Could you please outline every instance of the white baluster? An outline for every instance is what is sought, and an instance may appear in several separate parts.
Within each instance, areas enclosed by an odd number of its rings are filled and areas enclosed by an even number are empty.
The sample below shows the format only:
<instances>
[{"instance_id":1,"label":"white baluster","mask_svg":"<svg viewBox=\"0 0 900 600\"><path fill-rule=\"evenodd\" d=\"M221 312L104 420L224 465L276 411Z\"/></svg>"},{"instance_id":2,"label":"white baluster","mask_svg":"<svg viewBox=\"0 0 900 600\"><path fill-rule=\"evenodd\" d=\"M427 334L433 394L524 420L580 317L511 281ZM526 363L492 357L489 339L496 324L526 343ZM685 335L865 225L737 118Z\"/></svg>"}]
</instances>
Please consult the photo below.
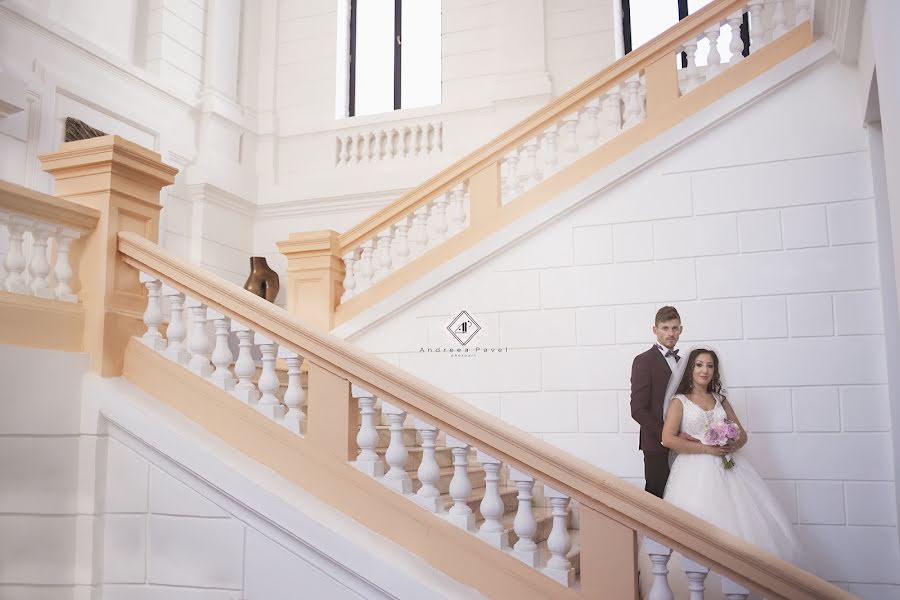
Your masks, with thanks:
<instances>
[{"instance_id":1,"label":"white baluster","mask_svg":"<svg viewBox=\"0 0 900 600\"><path fill-rule=\"evenodd\" d=\"M254 405L258 402L259 393L252 379L256 372L256 366L252 357L253 339L253 332L247 327L232 320L231 327L237 336L239 345L238 355L234 369L235 374L238 378L238 382L232 392L233 395L247 404Z\"/></svg>"},{"instance_id":2,"label":"white baluster","mask_svg":"<svg viewBox=\"0 0 900 600\"><path fill-rule=\"evenodd\" d=\"M231 328L231 319L219 312L208 308L206 318L213 323L215 334L215 344L211 357L211 361L215 368L211 376L212 383L224 390L233 391L236 381L231 372L233 357L229 344L229 335Z\"/></svg>"},{"instance_id":3,"label":"white baluster","mask_svg":"<svg viewBox=\"0 0 900 600\"><path fill-rule=\"evenodd\" d=\"M640 80L640 84L638 88L638 93L639 121L642 122L646 119L646 83L643 77Z\"/></svg>"},{"instance_id":4,"label":"white baluster","mask_svg":"<svg viewBox=\"0 0 900 600\"><path fill-rule=\"evenodd\" d=\"M356 292L357 294L365 290L371 286L375 270L373 259L374 251L374 240L368 240L362 244L361 258L358 264Z\"/></svg>"},{"instance_id":5,"label":"white baluster","mask_svg":"<svg viewBox=\"0 0 900 600\"><path fill-rule=\"evenodd\" d=\"M495 547L501 549L506 549L509 545L509 536L500 520L504 513L504 505L499 490L499 472L503 463L479 450L476 454L476 460L482 464L485 472L485 492L479 508L484 520L478 532L478 537Z\"/></svg>"},{"instance_id":6,"label":"white baluster","mask_svg":"<svg viewBox=\"0 0 900 600\"><path fill-rule=\"evenodd\" d=\"M454 502L453 506L449 509L448 520L458 526L469 531L475 530L475 518L472 509L467 505L472 493L472 488L468 472L469 445L447 434L446 439L446 446L451 449L453 459L454 473L449 486L449 493Z\"/></svg>"},{"instance_id":7,"label":"white baluster","mask_svg":"<svg viewBox=\"0 0 900 600\"><path fill-rule=\"evenodd\" d=\"M447 200L445 196L441 195L434 199L431 206L431 216L429 220L428 235L430 245L436 245L442 242L446 237L448 226L446 215Z\"/></svg>"},{"instance_id":8,"label":"white baluster","mask_svg":"<svg viewBox=\"0 0 900 600\"><path fill-rule=\"evenodd\" d=\"M622 107L620 87L615 85L607 92L604 104L603 114L606 116L609 136L614 137L621 131L622 125Z\"/></svg>"},{"instance_id":9,"label":"white baluster","mask_svg":"<svg viewBox=\"0 0 900 600\"><path fill-rule=\"evenodd\" d=\"M403 440L403 424L407 414L400 409L382 401L382 413L388 417L390 432L390 442L385 455L385 459L389 468L382 481L389 487L404 494L412 493L412 481L405 468L409 455Z\"/></svg>"},{"instance_id":10,"label":"white baluster","mask_svg":"<svg viewBox=\"0 0 900 600\"><path fill-rule=\"evenodd\" d=\"M721 71L721 57L718 50L718 41L721 31L720 24L716 23L704 31L705 36L709 43L709 52L707 56L706 82L710 80Z\"/></svg>"},{"instance_id":11,"label":"white baluster","mask_svg":"<svg viewBox=\"0 0 900 600\"><path fill-rule=\"evenodd\" d=\"M547 541L547 546L551 554L546 567L542 572L569 588L575 583L575 571L566 555L571 548L571 540L567 524L567 508L569 501L569 497L545 485L544 495L550 502L552 509L552 529Z\"/></svg>"},{"instance_id":12,"label":"white baluster","mask_svg":"<svg viewBox=\"0 0 900 600\"><path fill-rule=\"evenodd\" d=\"M344 291L339 302L344 303L354 296L356 283L354 270L358 259L358 249L355 249L344 257L345 273L343 284Z\"/></svg>"},{"instance_id":13,"label":"white baluster","mask_svg":"<svg viewBox=\"0 0 900 600\"><path fill-rule=\"evenodd\" d=\"M349 147L351 142L351 138L349 136L339 137L339 141L340 147L338 157L338 164L347 164L349 161Z\"/></svg>"},{"instance_id":14,"label":"white baluster","mask_svg":"<svg viewBox=\"0 0 900 600\"><path fill-rule=\"evenodd\" d=\"M66 228L62 227L57 229L56 235L57 249L56 261L54 272L56 282L56 286L54 291L55 297L59 300L67 302L77 302L78 298L73 292L70 283L73 277L73 271L70 262L70 249L72 241L80 236L79 232Z\"/></svg>"},{"instance_id":15,"label":"white baluster","mask_svg":"<svg viewBox=\"0 0 900 600\"><path fill-rule=\"evenodd\" d=\"M639 75L635 75L626 80L626 109L625 122L622 128L627 129L640 123L640 111L638 90L640 85Z\"/></svg>"},{"instance_id":16,"label":"white baluster","mask_svg":"<svg viewBox=\"0 0 900 600\"><path fill-rule=\"evenodd\" d=\"M425 150L428 155L432 155L435 150L435 140L436 132L433 123L429 123L424 125L425 133Z\"/></svg>"},{"instance_id":17,"label":"white baluster","mask_svg":"<svg viewBox=\"0 0 900 600\"><path fill-rule=\"evenodd\" d=\"M376 149L375 148L376 140L376 136L375 132L369 132L365 134L366 136L366 160L370 163L373 159L377 159Z\"/></svg>"},{"instance_id":18,"label":"white baluster","mask_svg":"<svg viewBox=\"0 0 900 600\"><path fill-rule=\"evenodd\" d=\"M415 427L422 440L423 457L417 472L421 486L416 493L416 501L430 511L436 513L444 510L444 505L437 484L440 479L440 468L435 456L435 441L438 434L438 428L416 418Z\"/></svg>"},{"instance_id":19,"label":"white baluster","mask_svg":"<svg viewBox=\"0 0 900 600\"><path fill-rule=\"evenodd\" d=\"M806 21L810 19L810 0L797 0L797 8L796 6L797 13L795 25L799 25Z\"/></svg>"},{"instance_id":20,"label":"white baluster","mask_svg":"<svg viewBox=\"0 0 900 600\"><path fill-rule=\"evenodd\" d=\"M190 357L184 342L187 336L187 330L183 314L185 298L184 294L164 284L162 293L167 299L169 307L169 322L166 333L167 341L165 355L179 364L187 365Z\"/></svg>"},{"instance_id":21,"label":"white baluster","mask_svg":"<svg viewBox=\"0 0 900 600\"><path fill-rule=\"evenodd\" d=\"M256 333L254 337L254 343L260 347L262 367L258 383L258 387L261 394L257 406L257 410L274 421L280 421L284 416L286 409L280 402L276 395L280 384L275 368L277 344L266 336Z\"/></svg>"},{"instance_id":22,"label":"white baluster","mask_svg":"<svg viewBox=\"0 0 900 600\"><path fill-rule=\"evenodd\" d=\"M543 179L537 163L537 152L539 148L540 139L536 137L529 140L524 144L525 154L525 166L524 171L520 176L528 188L534 187Z\"/></svg>"},{"instance_id":23,"label":"white baluster","mask_svg":"<svg viewBox=\"0 0 900 600\"><path fill-rule=\"evenodd\" d=\"M722 577L721 584L723 594L726 600L747 600L749 596L750 590L734 582L727 578Z\"/></svg>"},{"instance_id":24,"label":"white baluster","mask_svg":"<svg viewBox=\"0 0 900 600\"><path fill-rule=\"evenodd\" d=\"M306 403L306 395L301 382L301 368L302 358L295 352L279 347L278 356L284 359L287 367L288 384L284 396L284 404L287 410L283 418L282 424L288 429L298 434L303 434L306 419L306 415L303 409Z\"/></svg>"},{"instance_id":25,"label":"white baluster","mask_svg":"<svg viewBox=\"0 0 900 600\"><path fill-rule=\"evenodd\" d=\"M647 600L674 600L674 595L668 581L668 575L669 571L667 565L671 556L671 549L650 539L645 537L643 543L643 550L648 556L652 564L653 582Z\"/></svg>"},{"instance_id":26,"label":"white baluster","mask_svg":"<svg viewBox=\"0 0 900 600\"><path fill-rule=\"evenodd\" d=\"M682 567L688 580L688 588L690 591L690 600L704 600L705 582L710 569L686 557L682 557Z\"/></svg>"},{"instance_id":27,"label":"white baluster","mask_svg":"<svg viewBox=\"0 0 900 600\"><path fill-rule=\"evenodd\" d=\"M393 264L395 269L399 268L406 264L410 258L410 247L408 239L409 223L409 217L403 217L395 224L394 229L395 233L394 242Z\"/></svg>"},{"instance_id":28,"label":"white baluster","mask_svg":"<svg viewBox=\"0 0 900 600\"><path fill-rule=\"evenodd\" d=\"M449 236L453 236L461 231L465 228L466 218L466 214L464 202L465 196L464 184L460 183L449 192L450 198L450 203L448 211L449 231Z\"/></svg>"},{"instance_id":29,"label":"white baluster","mask_svg":"<svg viewBox=\"0 0 900 600\"><path fill-rule=\"evenodd\" d=\"M202 377L209 377L213 370L209 359L210 355L210 348L209 337L206 327L206 320L207 308L197 300L189 297L184 306L190 311L192 319L191 332L188 345L191 355L188 367L194 373Z\"/></svg>"},{"instance_id":30,"label":"white baluster","mask_svg":"<svg viewBox=\"0 0 900 600\"><path fill-rule=\"evenodd\" d=\"M165 350L166 346L166 342L158 328L163 320L163 316L161 308L160 299L161 282L155 278L142 272L139 275L140 282L143 283L147 290L147 306L143 316L143 322L147 327L147 331L142 335L141 340L144 344L153 349L159 351Z\"/></svg>"},{"instance_id":31,"label":"white baluster","mask_svg":"<svg viewBox=\"0 0 900 600\"><path fill-rule=\"evenodd\" d=\"M5 268L7 272L5 283L6 291L25 295L29 290L25 283L24 273L26 265L23 249L24 233L31 225L33 221L14 215L11 216L7 225L9 241L8 250L5 261Z\"/></svg>"},{"instance_id":32,"label":"white baluster","mask_svg":"<svg viewBox=\"0 0 900 600\"><path fill-rule=\"evenodd\" d=\"M580 120L578 111L562 118L563 142L564 161L568 162L572 162L577 158L579 151L579 147L577 141L577 128Z\"/></svg>"},{"instance_id":33,"label":"white baluster","mask_svg":"<svg viewBox=\"0 0 900 600\"><path fill-rule=\"evenodd\" d=\"M543 137L546 146L545 165L546 177L557 171L559 167L558 144L558 127L555 125L549 128L543 133Z\"/></svg>"},{"instance_id":34,"label":"white baluster","mask_svg":"<svg viewBox=\"0 0 900 600\"><path fill-rule=\"evenodd\" d=\"M435 143L436 147L439 152L443 150L443 135L442 122L435 123L436 133L436 139Z\"/></svg>"},{"instance_id":35,"label":"white baluster","mask_svg":"<svg viewBox=\"0 0 900 600\"><path fill-rule=\"evenodd\" d=\"M518 491L518 506L513 526L518 539L513 548L512 555L532 567L537 567L539 554L537 545L533 539L537 531L537 523L533 510L533 496L534 478L514 468L510 468L509 480L513 481Z\"/></svg>"},{"instance_id":36,"label":"white baluster","mask_svg":"<svg viewBox=\"0 0 900 600\"><path fill-rule=\"evenodd\" d=\"M786 14L784 4L784 0L771 0L770 3L774 5L772 16L772 35L770 39L774 40L783 35L786 31Z\"/></svg>"},{"instance_id":37,"label":"white baluster","mask_svg":"<svg viewBox=\"0 0 900 600\"><path fill-rule=\"evenodd\" d=\"M737 63L744 58L742 53L744 44L740 34L740 28L743 22L743 13L739 11L728 17L728 23L730 27L732 36L729 46L729 50L732 54L728 64L733 65Z\"/></svg>"},{"instance_id":38,"label":"white baluster","mask_svg":"<svg viewBox=\"0 0 900 600\"><path fill-rule=\"evenodd\" d=\"M31 278L30 291L33 296L44 298L53 298L54 294L48 284L47 277L50 271L50 267L47 255L48 240L50 235L55 231L56 227L37 222L32 231L32 239L31 258L29 266L29 271Z\"/></svg>"},{"instance_id":39,"label":"white baluster","mask_svg":"<svg viewBox=\"0 0 900 600\"><path fill-rule=\"evenodd\" d=\"M411 134L411 130L409 126L403 126L400 131L400 143L402 155L403 158L407 158L410 153L412 145Z\"/></svg>"},{"instance_id":40,"label":"white baluster","mask_svg":"<svg viewBox=\"0 0 900 600\"><path fill-rule=\"evenodd\" d=\"M684 43L683 48L687 58L687 65L685 68L685 85L682 94L686 94L696 88L699 83L700 76L696 61L697 41L692 39Z\"/></svg>"},{"instance_id":41,"label":"white baluster","mask_svg":"<svg viewBox=\"0 0 900 600\"><path fill-rule=\"evenodd\" d=\"M518 174L518 164L519 160L518 152L516 149L500 161L506 168L506 174L502 191L502 196L505 202L511 200L519 194L520 190L520 182Z\"/></svg>"},{"instance_id":42,"label":"white baluster","mask_svg":"<svg viewBox=\"0 0 900 600\"><path fill-rule=\"evenodd\" d=\"M757 51L764 46L766 29L763 20L763 9L764 0L750 0L750 35L751 41L750 52L752 53Z\"/></svg>"},{"instance_id":43,"label":"white baluster","mask_svg":"<svg viewBox=\"0 0 900 600\"><path fill-rule=\"evenodd\" d=\"M392 159L398 157L399 139L399 132L396 128L392 128L388 134L388 152L387 156Z\"/></svg>"},{"instance_id":44,"label":"white baluster","mask_svg":"<svg viewBox=\"0 0 900 600\"><path fill-rule=\"evenodd\" d=\"M361 133L356 135L356 148L355 152L356 156L356 162L361 163L365 158L367 154L366 143L366 135Z\"/></svg>"},{"instance_id":45,"label":"white baluster","mask_svg":"<svg viewBox=\"0 0 900 600\"><path fill-rule=\"evenodd\" d=\"M384 129L379 129L376 134L376 145L375 158L380 161L384 159L386 150L386 133Z\"/></svg>"},{"instance_id":46,"label":"white baluster","mask_svg":"<svg viewBox=\"0 0 900 600\"><path fill-rule=\"evenodd\" d=\"M598 124L597 118L600 107L600 98L595 98L588 102L584 110L587 116L587 129L586 134L590 143L590 147L593 148L597 146L599 141L600 131Z\"/></svg>"},{"instance_id":47,"label":"white baluster","mask_svg":"<svg viewBox=\"0 0 900 600\"><path fill-rule=\"evenodd\" d=\"M374 281L377 282L382 280L391 273L392 265L391 246L393 226L388 228L380 232L377 239L377 247L375 251L375 266Z\"/></svg>"},{"instance_id":48,"label":"white baluster","mask_svg":"<svg viewBox=\"0 0 900 600\"><path fill-rule=\"evenodd\" d=\"M427 211L427 205L415 210L413 218L412 226L409 237L410 253L410 257L415 258L423 252L427 246L428 242L427 222L428 224Z\"/></svg>"},{"instance_id":49,"label":"white baluster","mask_svg":"<svg viewBox=\"0 0 900 600\"><path fill-rule=\"evenodd\" d=\"M357 399L360 409L360 427L356 439L359 450L359 454L353 464L357 469L373 477L381 477L384 473L384 464L377 454L376 449L378 445L379 437L374 420L374 407L376 400L375 396L369 392L353 384L351 388L352 396Z\"/></svg>"},{"instance_id":50,"label":"white baluster","mask_svg":"<svg viewBox=\"0 0 900 600\"><path fill-rule=\"evenodd\" d=\"M423 153L424 148L423 139L425 133L421 125L416 125L413 130L413 134L415 138L415 155L420 157Z\"/></svg>"}]
</instances>

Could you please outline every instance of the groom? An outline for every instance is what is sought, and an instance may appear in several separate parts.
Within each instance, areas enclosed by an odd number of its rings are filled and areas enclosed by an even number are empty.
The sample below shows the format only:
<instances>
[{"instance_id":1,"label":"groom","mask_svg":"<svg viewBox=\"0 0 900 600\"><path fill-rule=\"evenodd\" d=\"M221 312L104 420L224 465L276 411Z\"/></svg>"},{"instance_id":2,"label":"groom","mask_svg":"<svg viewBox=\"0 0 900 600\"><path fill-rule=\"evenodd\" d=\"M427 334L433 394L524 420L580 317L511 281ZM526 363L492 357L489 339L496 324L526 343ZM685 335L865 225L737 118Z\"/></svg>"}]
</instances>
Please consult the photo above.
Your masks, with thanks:
<instances>
[{"instance_id":1,"label":"groom","mask_svg":"<svg viewBox=\"0 0 900 600\"><path fill-rule=\"evenodd\" d=\"M676 346L682 331L680 315L673 306L663 306L656 314L653 330L657 342L648 350L636 356L633 362L631 378L631 415L640 425L640 439L639 448L644 454L646 491L662 498L669 474L668 449L661 444L664 417L663 410L665 392L671 375L680 359Z\"/></svg>"}]
</instances>

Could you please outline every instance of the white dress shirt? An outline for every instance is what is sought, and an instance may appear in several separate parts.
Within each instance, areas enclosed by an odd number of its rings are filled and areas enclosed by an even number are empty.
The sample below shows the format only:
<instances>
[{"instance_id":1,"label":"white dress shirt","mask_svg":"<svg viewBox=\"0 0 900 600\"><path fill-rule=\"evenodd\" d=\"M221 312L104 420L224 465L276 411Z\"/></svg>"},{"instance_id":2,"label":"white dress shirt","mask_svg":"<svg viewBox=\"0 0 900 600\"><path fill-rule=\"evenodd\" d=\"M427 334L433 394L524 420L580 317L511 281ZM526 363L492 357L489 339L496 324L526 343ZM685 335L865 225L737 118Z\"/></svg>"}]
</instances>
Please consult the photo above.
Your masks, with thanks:
<instances>
[{"instance_id":1,"label":"white dress shirt","mask_svg":"<svg viewBox=\"0 0 900 600\"><path fill-rule=\"evenodd\" d=\"M669 349L657 343L656 345L668 364L670 368L670 372L674 373L676 369L677 361L675 356L665 356L669 351ZM673 349L674 352L677 349Z\"/></svg>"}]
</instances>

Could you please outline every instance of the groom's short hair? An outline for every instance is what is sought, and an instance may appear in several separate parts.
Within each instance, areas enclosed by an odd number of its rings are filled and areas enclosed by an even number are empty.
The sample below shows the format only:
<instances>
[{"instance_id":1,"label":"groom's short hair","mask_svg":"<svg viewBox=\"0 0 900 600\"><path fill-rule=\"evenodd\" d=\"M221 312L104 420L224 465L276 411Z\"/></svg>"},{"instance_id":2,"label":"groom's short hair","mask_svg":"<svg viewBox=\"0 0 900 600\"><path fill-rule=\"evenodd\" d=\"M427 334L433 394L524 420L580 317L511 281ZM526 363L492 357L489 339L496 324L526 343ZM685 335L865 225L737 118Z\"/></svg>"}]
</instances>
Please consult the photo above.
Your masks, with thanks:
<instances>
[{"instance_id":1,"label":"groom's short hair","mask_svg":"<svg viewBox=\"0 0 900 600\"><path fill-rule=\"evenodd\" d=\"M672 306L664 306L657 311L654 325L657 326L661 323L673 320L681 320L680 316L676 308Z\"/></svg>"}]
</instances>

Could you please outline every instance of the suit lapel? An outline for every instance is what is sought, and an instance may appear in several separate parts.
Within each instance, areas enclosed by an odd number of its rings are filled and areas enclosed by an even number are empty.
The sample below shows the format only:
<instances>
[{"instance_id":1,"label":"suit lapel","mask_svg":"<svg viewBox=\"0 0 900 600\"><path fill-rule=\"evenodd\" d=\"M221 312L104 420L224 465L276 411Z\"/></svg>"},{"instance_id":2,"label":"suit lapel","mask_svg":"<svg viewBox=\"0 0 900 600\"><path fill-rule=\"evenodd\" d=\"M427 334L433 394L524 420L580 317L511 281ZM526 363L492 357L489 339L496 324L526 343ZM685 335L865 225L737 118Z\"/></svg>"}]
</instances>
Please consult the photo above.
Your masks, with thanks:
<instances>
[{"instance_id":1,"label":"suit lapel","mask_svg":"<svg viewBox=\"0 0 900 600\"><path fill-rule=\"evenodd\" d=\"M653 353L655 356L654 363L656 367L661 373L665 372L667 378L672 375L672 370L670 367L668 362L659 350L659 349L655 344L652 348Z\"/></svg>"}]
</instances>

